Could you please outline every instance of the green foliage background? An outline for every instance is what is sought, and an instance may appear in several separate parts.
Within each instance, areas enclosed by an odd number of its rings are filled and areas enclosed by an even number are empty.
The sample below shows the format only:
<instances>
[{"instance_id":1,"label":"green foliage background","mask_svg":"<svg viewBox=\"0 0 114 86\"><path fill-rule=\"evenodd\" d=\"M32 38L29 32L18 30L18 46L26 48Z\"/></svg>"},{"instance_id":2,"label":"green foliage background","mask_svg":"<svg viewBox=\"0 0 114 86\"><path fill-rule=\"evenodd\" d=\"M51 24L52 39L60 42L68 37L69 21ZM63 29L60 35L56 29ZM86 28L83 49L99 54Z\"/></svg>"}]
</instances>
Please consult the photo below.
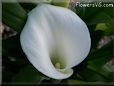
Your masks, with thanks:
<instances>
[{"instance_id":1,"label":"green foliage background","mask_svg":"<svg viewBox=\"0 0 114 86\"><path fill-rule=\"evenodd\" d=\"M113 39L109 39L111 40L106 44L104 45L100 48L98 48L99 41L100 41L102 37L107 36L109 37L113 35L113 22L114 24L113 12L114 8L112 7L106 7L108 8L102 7L93 7L95 8L89 7L84 8L80 7L74 7L72 10L78 14L81 18L87 25L89 29L92 41L92 44L90 53L86 59L81 63L77 66L72 69L74 69L74 73L70 78L63 80L55 80L47 77L37 71L31 64L27 59L21 48L19 39L21 30L22 30L27 18L27 13L35 7L37 5L34 3L2 3L2 20L4 24L5 24L17 32L17 35L2 40L2 54L3 52L2 59L3 63L2 74L2 82L3 84L8 83L12 84L16 83L33 84L43 84L47 83L54 84L64 84L64 83L69 85L74 84L83 84L91 82L108 82L112 83L113 82L113 78L114 68L111 64L108 63L113 59ZM12 61L8 58L13 58L17 60L13 61Z\"/></svg>"}]
</instances>

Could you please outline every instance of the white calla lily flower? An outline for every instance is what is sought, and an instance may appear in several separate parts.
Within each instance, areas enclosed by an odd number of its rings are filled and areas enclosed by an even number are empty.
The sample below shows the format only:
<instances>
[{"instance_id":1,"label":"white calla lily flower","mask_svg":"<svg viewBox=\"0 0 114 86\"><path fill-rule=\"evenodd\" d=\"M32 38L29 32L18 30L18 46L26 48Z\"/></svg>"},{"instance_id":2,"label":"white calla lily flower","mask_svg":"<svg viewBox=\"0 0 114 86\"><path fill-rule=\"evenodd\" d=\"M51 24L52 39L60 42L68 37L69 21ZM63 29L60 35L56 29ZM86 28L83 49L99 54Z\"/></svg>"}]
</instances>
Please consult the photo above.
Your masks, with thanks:
<instances>
[{"instance_id":1,"label":"white calla lily flower","mask_svg":"<svg viewBox=\"0 0 114 86\"><path fill-rule=\"evenodd\" d=\"M54 6L46 4L40 4L30 12L29 12L27 21L21 34L20 39L22 48L28 59L33 65L36 69L45 75L52 78L57 79L65 79L71 76L73 73L72 67L76 66L77 65L83 61L87 56L89 52L91 43L90 35L88 29L86 25L75 13L70 10L66 8Z\"/></svg>"}]
</instances>

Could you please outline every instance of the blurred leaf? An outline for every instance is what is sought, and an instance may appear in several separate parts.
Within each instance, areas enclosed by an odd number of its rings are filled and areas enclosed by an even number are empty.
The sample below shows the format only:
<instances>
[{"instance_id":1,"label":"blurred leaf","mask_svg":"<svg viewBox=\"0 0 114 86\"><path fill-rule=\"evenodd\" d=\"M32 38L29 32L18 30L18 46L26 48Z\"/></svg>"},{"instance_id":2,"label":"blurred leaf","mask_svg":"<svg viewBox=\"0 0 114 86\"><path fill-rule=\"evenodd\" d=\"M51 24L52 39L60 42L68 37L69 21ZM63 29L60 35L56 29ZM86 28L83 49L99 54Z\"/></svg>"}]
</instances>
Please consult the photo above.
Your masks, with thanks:
<instances>
[{"instance_id":1,"label":"blurred leaf","mask_svg":"<svg viewBox=\"0 0 114 86\"><path fill-rule=\"evenodd\" d=\"M2 17L3 23L4 23L13 29L18 32L20 32L25 24L27 16L27 15L23 8L17 3L3 3L2 6Z\"/></svg>"},{"instance_id":2,"label":"blurred leaf","mask_svg":"<svg viewBox=\"0 0 114 86\"><path fill-rule=\"evenodd\" d=\"M22 50L21 48L20 41L20 35L15 35L17 36L10 37L6 39L3 39L2 42L2 51L3 55L7 56L16 57L22 58L26 56L25 55Z\"/></svg>"},{"instance_id":3,"label":"blurred leaf","mask_svg":"<svg viewBox=\"0 0 114 86\"><path fill-rule=\"evenodd\" d=\"M98 70L92 69L88 67L89 68L86 68L80 71L79 72L76 76L78 77L79 76L83 78L78 80L89 82L97 82L95 81L104 82L109 82L113 81L112 78L112 76L110 76L114 73L112 72L107 71L109 72L105 72L106 70L103 71L102 69ZM106 73L103 73L104 72ZM105 74L106 74L106 75L105 76Z\"/></svg>"},{"instance_id":4,"label":"blurred leaf","mask_svg":"<svg viewBox=\"0 0 114 86\"><path fill-rule=\"evenodd\" d=\"M73 77L74 76L73 80L74 78L74 82L76 78L77 79L76 82L78 80L83 82L81 83L85 82L93 82L97 81L104 82L112 82L113 81L113 77L114 69L113 70L112 65L106 64L99 69L99 70L95 68L90 66L91 65L86 65L85 63L86 66L82 69L78 71L78 69L74 69L77 70L77 71L78 72L74 73ZM78 82L80 83L82 82Z\"/></svg>"},{"instance_id":5,"label":"blurred leaf","mask_svg":"<svg viewBox=\"0 0 114 86\"><path fill-rule=\"evenodd\" d=\"M87 25L91 25L101 23L107 23L112 22L113 18L113 8L111 7L103 8L105 7L99 7L101 8L97 7L94 8L90 7L84 7L86 8L79 7L74 8L76 9L76 13L80 16L81 16L82 20L84 20L85 21Z\"/></svg>"},{"instance_id":6,"label":"blurred leaf","mask_svg":"<svg viewBox=\"0 0 114 86\"><path fill-rule=\"evenodd\" d=\"M95 68L91 66L88 66L88 68L92 70L103 77L105 79L107 79L103 81L111 81L109 82L113 81L113 77L114 69L113 70L112 65L106 64L103 66L102 67L102 68L98 70Z\"/></svg>"},{"instance_id":7,"label":"blurred leaf","mask_svg":"<svg viewBox=\"0 0 114 86\"><path fill-rule=\"evenodd\" d=\"M93 31L89 34L91 34L91 50L94 49L96 49L100 40L103 36L103 31L99 30L95 30L97 31Z\"/></svg>"},{"instance_id":8,"label":"blurred leaf","mask_svg":"<svg viewBox=\"0 0 114 86\"><path fill-rule=\"evenodd\" d=\"M70 0L53 0L51 1L52 5L63 7L64 7L68 8L69 6Z\"/></svg>"},{"instance_id":9,"label":"blurred leaf","mask_svg":"<svg viewBox=\"0 0 114 86\"><path fill-rule=\"evenodd\" d=\"M18 73L21 68L25 67L25 65L27 65L26 61L22 59L23 60L19 59L15 58L16 57L6 57L2 56L2 69L3 67L2 72L3 75L2 78L3 76L2 81L6 83L9 82L11 82L13 76ZM13 60L11 60L11 58L15 59ZM29 62L28 61L28 63L29 63Z\"/></svg>"},{"instance_id":10,"label":"blurred leaf","mask_svg":"<svg viewBox=\"0 0 114 86\"><path fill-rule=\"evenodd\" d=\"M112 51L113 46L113 42L111 40L110 42L102 47L102 48L94 50L95 51L92 51L84 62L85 62L84 66L79 71L79 68L74 69L76 70L76 72L73 76L77 79L82 81L91 82L99 81L106 82L111 82L113 81L112 76L114 71L113 70L113 69L107 66L106 63L110 61L113 57L113 49Z\"/></svg>"},{"instance_id":11,"label":"blurred leaf","mask_svg":"<svg viewBox=\"0 0 114 86\"><path fill-rule=\"evenodd\" d=\"M37 6L37 4L33 3L20 3L20 4L26 11L30 11L31 10Z\"/></svg>"},{"instance_id":12,"label":"blurred leaf","mask_svg":"<svg viewBox=\"0 0 114 86\"><path fill-rule=\"evenodd\" d=\"M68 85L77 85L81 84L81 85L86 83L87 85L87 82L79 80L68 79L67 81Z\"/></svg>"},{"instance_id":13,"label":"blurred leaf","mask_svg":"<svg viewBox=\"0 0 114 86\"><path fill-rule=\"evenodd\" d=\"M102 30L105 36L106 35L112 35L113 33L113 23L99 23L96 27L95 31L96 30Z\"/></svg>"},{"instance_id":14,"label":"blurred leaf","mask_svg":"<svg viewBox=\"0 0 114 86\"><path fill-rule=\"evenodd\" d=\"M11 77L12 79L13 73L11 71L2 69L2 83L11 82Z\"/></svg>"},{"instance_id":15,"label":"blurred leaf","mask_svg":"<svg viewBox=\"0 0 114 86\"><path fill-rule=\"evenodd\" d=\"M110 60L113 58L113 41L110 42L101 48L94 51L90 53L90 54L87 58L88 62L87 60L88 65L94 67L95 69L99 69Z\"/></svg>"},{"instance_id":16,"label":"blurred leaf","mask_svg":"<svg viewBox=\"0 0 114 86\"><path fill-rule=\"evenodd\" d=\"M51 84L60 84L62 80L59 80L51 79Z\"/></svg>"},{"instance_id":17,"label":"blurred leaf","mask_svg":"<svg viewBox=\"0 0 114 86\"><path fill-rule=\"evenodd\" d=\"M12 83L17 83L21 82L19 83L31 84L29 83L33 84L37 84L41 83L41 81L45 79L50 79L39 72L38 73L38 69L37 71L33 66L30 65L22 69L21 70L13 79Z\"/></svg>"},{"instance_id":18,"label":"blurred leaf","mask_svg":"<svg viewBox=\"0 0 114 86\"><path fill-rule=\"evenodd\" d=\"M85 10L84 17L83 15L83 20L87 23L95 16L99 13L104 10L104 8L94 7L96 8L86 7Z\"/></svg>"},{"instance_id":19,"label":"blurred leaf","mask_svg":"<svg viewBox=\"0 0 114 86\"><path fill-rule=\"evenodd\" d=\"M85 9L87 8L83 7L84 8L80 7L75 7L74 11L75 11L77 15L79 15L83 20L83 16L85 15Z\"/></svg>"},{"instance_id":20,"label":"blurred leaf","mask_svg":"<svg viewBox=\"0 0 114 86\"><path fill-rule=\"evenodd\" d=\"M112 20L109 14L103 13L105 12L102 12L98 13L92 17L90 21L88 21L88 25L96 24L103 23L108 23L112 22Z\"/></svg>"},{"instance_id":21,"label":"blurred leaf","mask_svg":"<svg viewBox=\"0 0 114 86\"><path fill-rule=\"evenodd\" d=\"M2 58L3 66L9 70L13 72L13 74L17 73L20 69L21 68L22 68L27 65L29 64L29 62L26 57L21 48L20 43L20 42L19 38L20 40L19 36L21 35L15 35L17 36L10 37L6 39L2 40Z\"/></svg>"},{"instance_id":22,"label":"blurred leaf","mask_svg":"<svg viewBox=\"0 0 114 86\"><path fill-rule=\"evenodd\" d=\"M88 25L102 23L107 23L112 22L113 18L112 20L113 16L113 8L111 7L103 8L105 7L98 8L100 7L95 7L97 8L86 8L85 10L85 14L84 18L87 22Z\"/></svg>"}]
</instances>

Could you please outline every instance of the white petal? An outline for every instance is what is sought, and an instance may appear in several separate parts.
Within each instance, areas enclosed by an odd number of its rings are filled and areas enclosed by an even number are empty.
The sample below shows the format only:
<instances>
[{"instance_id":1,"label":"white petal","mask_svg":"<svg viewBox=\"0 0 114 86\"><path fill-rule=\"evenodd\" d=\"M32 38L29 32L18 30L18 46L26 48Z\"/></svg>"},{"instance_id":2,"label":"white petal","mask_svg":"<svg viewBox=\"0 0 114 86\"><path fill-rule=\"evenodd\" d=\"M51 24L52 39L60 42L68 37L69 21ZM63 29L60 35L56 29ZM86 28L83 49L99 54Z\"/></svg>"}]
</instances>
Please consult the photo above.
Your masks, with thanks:
<instances>
[{"instance_id":1,"label":"white petal","mask_svg":"<svg viewBox=\"0 0 114 86\"><path fill-rule=\"evenodd\" d=\"M62 79L67 78L71 75L72 75L73 71L71 69L65 70L68 72L64 73L63 73L59 71L56 69L55 68L52 63L49 56L47 49L45 38L45 32L42 32L41 28L42 30L42 28L35 23L33 19L29 17L27 22L21 34L21 37L20 37L22 48L27 56L27 57L29 60L34 66L34 67L44 74L52 78L58 79Z\"/></svg>"},{"instance_id":2,"label":"white petal","mask_svg":"<svg viewBox=\"0 0 114 86\"><path fill-rule=\"evenodd\" d=\"M88 29L86 25L76 14L69 10L65 8L53 6L51 5L41 4L35 8L29 13L27 22L21 34L20 40L21 42L22 48L30 62L34 65L34 67L44 74L52 78L57 79L64 79L69 77L72 75L73 71L71 68L75 66L84 60L89 52L90 46L91 40L90 42L90 37ZM64 69L56 69L52 63L51 60L51 55L52 55L54 50L58 52L60 57L65 61L61 61L61 62L65 62L65 66Z\"/></svg>"}]
</instances>

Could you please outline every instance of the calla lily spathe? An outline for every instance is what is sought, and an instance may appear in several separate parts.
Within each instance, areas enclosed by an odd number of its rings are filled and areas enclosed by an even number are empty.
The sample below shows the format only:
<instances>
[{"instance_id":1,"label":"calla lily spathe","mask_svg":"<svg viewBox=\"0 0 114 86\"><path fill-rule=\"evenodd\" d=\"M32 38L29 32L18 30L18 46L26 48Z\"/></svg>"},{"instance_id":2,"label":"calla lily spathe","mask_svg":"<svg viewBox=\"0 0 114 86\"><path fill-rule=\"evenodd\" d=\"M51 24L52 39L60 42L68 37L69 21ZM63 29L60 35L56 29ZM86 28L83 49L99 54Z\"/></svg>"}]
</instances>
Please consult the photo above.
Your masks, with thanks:
<instances>
[{"instance_id":1,"label":"calla lily spathe","mask_svg":"<svg viewBox=\"0 0 114 86\"><path fill-rule=\"evenodd\" d=\"M70 10L66 8L59 7L46 4L40 4L30 12L29 12L27 21L21 34L20 39L22 48L28 59L33 65L36 69L45 75L52 78L57 79L64 79L70 77L73 73L72 67L73 67L77 65L85 59L89 52L91 43L90 36L88 29L86 25L75 13Z\"/></svg>"}]
</instances>

